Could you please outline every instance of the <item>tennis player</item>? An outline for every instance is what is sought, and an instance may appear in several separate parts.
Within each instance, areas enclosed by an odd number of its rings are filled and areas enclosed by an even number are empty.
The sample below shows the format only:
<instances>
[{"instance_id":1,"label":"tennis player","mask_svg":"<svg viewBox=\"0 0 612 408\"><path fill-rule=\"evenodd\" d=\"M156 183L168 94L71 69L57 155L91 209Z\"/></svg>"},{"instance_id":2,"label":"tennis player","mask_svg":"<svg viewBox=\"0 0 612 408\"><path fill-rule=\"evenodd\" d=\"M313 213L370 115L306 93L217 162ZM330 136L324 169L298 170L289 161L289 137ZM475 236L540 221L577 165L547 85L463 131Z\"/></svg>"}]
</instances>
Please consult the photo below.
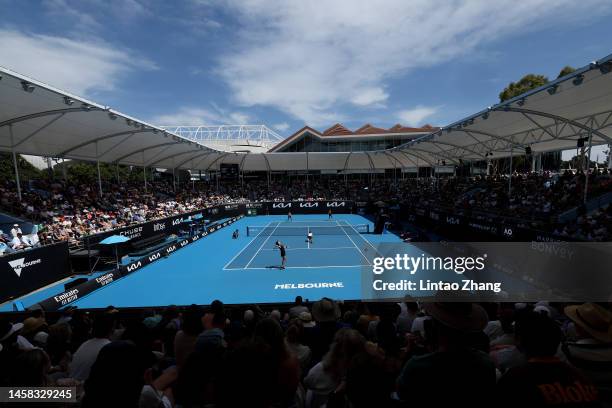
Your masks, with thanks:
<instances>
[{"instance_id":1,"label":"tennis player","mask_svg":"<svg viewBox=\"0 0 612 408\"><path fill-rule=\"evenodd\" d=\"M331 221L332 217L332 212L331 207L328 211L328 219L330 219Z\"/></svg>"},{"instance_id":2,"label":"tennis player","mask_svg":"<svg viewBox=\"0 0 612 408\"><path fill-rule=\"evenodd\" d=\"M292 214L290 210L287 215L287 221L292 221Z\"/></svg>"},{"instance_id":3,"label":"tennis player","mask_svg":"<svg viewBox=\"0 0 612 408\"><path fill-rule=\"evenodd\" d=\"M276 240L275 245L280 251L281 261L282 259L281 269L285 270L286 258L286 249L285 245L281 242Z\"/></svg>"},{"instance_id":4,"label":"tennis player","mask_svg":"<svg viewBox=\"0 0 612 408\"><path fill-rule=\"evenodd\" d=\"M307 241L311 246L313 243L313 234L311 230L308 230L307 237Z\"/></svg>"}]
</instances>

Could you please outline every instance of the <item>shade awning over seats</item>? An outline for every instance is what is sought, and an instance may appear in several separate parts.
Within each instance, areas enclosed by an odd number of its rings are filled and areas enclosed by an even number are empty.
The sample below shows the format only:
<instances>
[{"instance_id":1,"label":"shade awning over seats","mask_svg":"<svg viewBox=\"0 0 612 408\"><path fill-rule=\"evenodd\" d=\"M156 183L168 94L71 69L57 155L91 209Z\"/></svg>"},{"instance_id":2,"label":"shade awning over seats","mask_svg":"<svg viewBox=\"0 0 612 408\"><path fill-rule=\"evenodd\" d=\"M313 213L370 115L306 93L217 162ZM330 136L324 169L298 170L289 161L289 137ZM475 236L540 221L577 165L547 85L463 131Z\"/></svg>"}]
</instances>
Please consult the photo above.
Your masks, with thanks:
<instances>
[{"instance_id":1,"label":"shade awning over seats","mask_svg":"<svg viewBox=\"0 0 612 408\"><path fill-rule=\"evenodd\" d=\"M608 56L573 73L504 103L493 106L434 132L389 150L366 152L237 153L215 150L113 109L57 89L4 68L0 68L0 150L40 156L117 163L125 165L198 170L218 170L221 164L236 163L244 171L368 170L394 168L408 168L458 164L467 161L478 161L524 154L528 148L535 153L576 148L579 138L587 145L612 144L612 56Z\"/></svg>"}]
</instances>

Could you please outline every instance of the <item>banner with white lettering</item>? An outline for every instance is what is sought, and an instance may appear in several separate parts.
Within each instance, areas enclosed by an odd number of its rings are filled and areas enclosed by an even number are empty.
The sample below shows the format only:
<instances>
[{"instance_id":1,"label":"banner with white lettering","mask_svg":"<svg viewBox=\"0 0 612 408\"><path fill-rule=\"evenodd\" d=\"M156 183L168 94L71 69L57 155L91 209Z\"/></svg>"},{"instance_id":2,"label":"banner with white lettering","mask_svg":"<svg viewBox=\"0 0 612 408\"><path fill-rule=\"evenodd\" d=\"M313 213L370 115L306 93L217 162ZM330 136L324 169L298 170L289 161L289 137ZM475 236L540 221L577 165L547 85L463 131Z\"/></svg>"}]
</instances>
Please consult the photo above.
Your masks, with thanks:
<instances>
[{"instance_id":1,"label":"banner with white lettering","mask_svg":"<svg viewBox=\"0 0 612 408\"><path fill-rule=\"evenodd\" d=\"M195 242L213 232L224 227L232 224L244 216L240 215L222 222L216 223L210 226L207 230L184 239L175 242L126 265L122 265L119 269L104 273L97 277L45 300L39 303L42 308L49 311L56 310L71 303L96 290L116 280L135 272L148 265L162 258L170 255L174 252L190 244Z\"/></svg>"},{"instance_id":2,"label":"banner with white lettering","mask_svg":"<svg viewBox=\"0 0 612 408\"><path fill-rule=\"evenodd\" d=\"M62 279L70 275L70 270L68 254L68 244L64 242L55 244L18 252L0 257L0 302L25 294L51 283Z\"/></svg>"},{"instance_id":3,"label":"banner with white lettering","mask_svg":"<svg viewBox=\"0 0 612 408\"><path fill-rule=\"evenodd\" d=\"M247 210L248 212L249 208L258 210L257 215L273 214L286 214L290 212L294 214L318 214L316 213L327 214L330 210L334 213L353 213L354 201L288 201L286 202L274 202L252 203L246 205Z\"/></svg>"}]
</instances>

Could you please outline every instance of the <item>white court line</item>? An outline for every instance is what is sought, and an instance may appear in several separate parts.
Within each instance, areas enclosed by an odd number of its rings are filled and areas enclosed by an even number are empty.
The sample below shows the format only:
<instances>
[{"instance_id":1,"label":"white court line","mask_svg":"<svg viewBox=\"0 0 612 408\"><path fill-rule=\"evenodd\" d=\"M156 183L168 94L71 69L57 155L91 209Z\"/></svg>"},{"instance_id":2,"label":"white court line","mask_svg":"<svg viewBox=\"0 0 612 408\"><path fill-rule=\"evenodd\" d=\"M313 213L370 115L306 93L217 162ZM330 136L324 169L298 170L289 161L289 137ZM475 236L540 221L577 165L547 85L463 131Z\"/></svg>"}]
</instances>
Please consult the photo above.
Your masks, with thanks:
<instances>
[{"instance_id":1,"label":"white court line","mask_svg":"<svg viewBox=\"0 0 612 408\"><path fill-rule=\"evenodd\" d=\"M254 242L265 230L270 224L273 221L270 221L262 230L259 234L258 234L250 241L244 246L242 250L235 255L224 267L223 269L225 270L227 266L233 262L236 258L250 246L252 242Z\"/></svg>"},{"instance_id":2,"label":"white court line","mask_svg":"<svg viewBox=\"0 0 612 408\"><path fill-rule=\"evenodd\" d=\"M294 250L305 250L309 249L314 250L327 250L348 249L355 249L355 247L353 246L345 246L341 247L320 247L322 248L316 247L287 247L286 249L287 251ZM264 248L260 250L263 251L274 251L278 249L272 248Z\"/></svg>"},{"instance_id":3,"label":"white court line","mask_svg":"<svg viewBox=\"0 0 612 408\"><path fill-rule=\"evenodd\" d=\"M266 240L265 240L255 253L248 263L246 264L245 269L248 269L249 264L252 262L263 247L267 242L272 235L274 235L274 233L278 227L280 223L277 223L277 224L271 234L267 236ZM265 231L265 229L261 231Z\"/></svg>"},{"instance_id":4,"label":"white court line","mask_svg":"<svg viewBox=\"0 0 612 408\"><path fill-rule=\"evenodd\" d=\"M359 251L369 265L369 261L368 259L365 255L352 239L349 234L345 233L347 232L345 231L344 230L345 234L353 244L358 251Z\"/></svg>"},{"instance_id":5,"label":"white court line","mask_svg":"<svg viewBox=\"0 0 612 408\"><path fill-rule=\"evenodd\" d=\"M351 268L367 266L373 266L369 263L366 265L361 264L357 265L333 265L311 266L299 266L287 267L284 269L309 269L332 268ZM263 267L241 268L228 268L224 270L260 270L281 269L277 266L271 266L269 267Z\"/></svg>"},{"instance_id":6,"label":"white court line","mask_svg":"<svg viewBox=\"0 0 612 408\"><path fill-rule=\"evenodd\" d=\"M381 255L379 251L373 245L373 244L366 239L364 238L358 233L361 239L363 240L373 248L375 252L379 255ZM351 225L347 223L348 224L343 226L348 226L352 228L353 230L357 232Z\"/></svg>"}]
</instances>

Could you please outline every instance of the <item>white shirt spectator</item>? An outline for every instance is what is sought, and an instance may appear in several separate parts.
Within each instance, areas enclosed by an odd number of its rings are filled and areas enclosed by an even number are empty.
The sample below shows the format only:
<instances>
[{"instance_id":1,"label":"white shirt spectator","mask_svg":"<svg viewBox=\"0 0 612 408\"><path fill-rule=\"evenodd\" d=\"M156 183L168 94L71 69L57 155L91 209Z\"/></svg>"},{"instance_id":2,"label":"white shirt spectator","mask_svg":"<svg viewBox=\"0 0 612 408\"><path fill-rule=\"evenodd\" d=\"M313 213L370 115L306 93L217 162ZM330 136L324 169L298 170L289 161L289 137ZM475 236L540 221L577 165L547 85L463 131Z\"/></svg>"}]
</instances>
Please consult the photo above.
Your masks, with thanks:
<instances>
[{"instance_id":1,"label":"white shirt spectator","mask_svg":"<svg viewBox=\"0 0 612 408\"><path fill-rule=\"evenodd\" d=\"M11 245L12 249L21 249L29 247L30 245L28 241L25 237L21 237L15 236L11 241Z\"/></svg>"},{"instance_id":2,"label":"white shirt spectator","mask_svg":"<svg viewBox=\"0 0 612 408\"><path fill-rule=\"evenodd\" d=\"M20 228L16 223L11 230L10 232L12 237L17 237L17 234L20 233L22 234L22 230Z\"/></svg>"},{"instance_id":3,"label":"white shirt spectator","mask_svg":"<svg viewBox=\"0 0 612 408\"><path fill-rule=\"evenodd\" d=\"M89 376L91 368L97 357L101 348L110 343L110 340L106 338L94 338L84 342L77 350L74 355L72 362L70 365L70 377L78 380L85 381Z\"/></svg>"}]
</instances>

